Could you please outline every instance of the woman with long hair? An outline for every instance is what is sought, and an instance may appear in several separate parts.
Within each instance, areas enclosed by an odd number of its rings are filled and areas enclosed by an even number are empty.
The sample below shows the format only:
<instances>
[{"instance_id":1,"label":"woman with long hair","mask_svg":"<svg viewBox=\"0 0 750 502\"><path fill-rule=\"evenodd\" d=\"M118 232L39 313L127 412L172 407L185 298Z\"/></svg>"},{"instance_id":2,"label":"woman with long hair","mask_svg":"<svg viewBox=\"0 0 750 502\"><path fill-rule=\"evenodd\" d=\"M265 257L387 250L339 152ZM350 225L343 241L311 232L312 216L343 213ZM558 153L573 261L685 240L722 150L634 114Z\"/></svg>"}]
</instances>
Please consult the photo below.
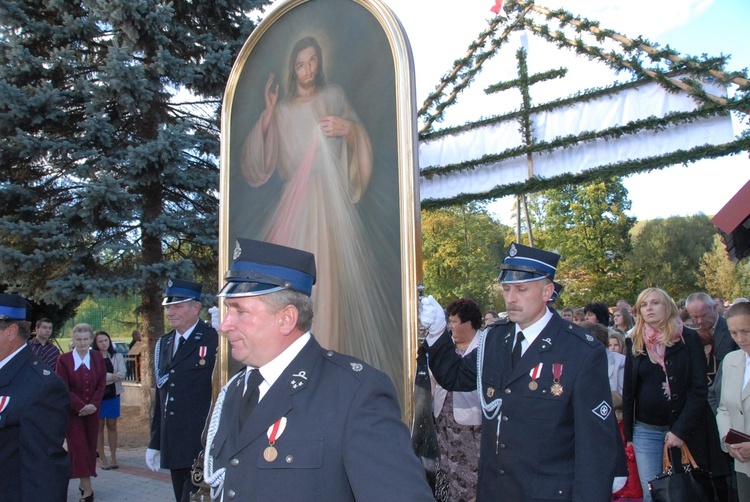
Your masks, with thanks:
<instances>
[{"instance_id":1,"label":"woman with long hair","mask_svg":"<svg viewBox=\"0 0 750 502\"><path fill-rule=\"evenodd\" d=\"M623 399L623 431L628 444L633 444L645 502L651 501L647 483L663 471L663 450L665 445L670 448L680 448L685 442L700 467L712 471L714 476L727 475L726 463L721 456L716 424L707 400L706 359L697 333L683 325L676 305L666 292L657 288L648 288L641 292L635 305L638 315L631 337L626 340L627 347Z\"/></svg>"},{"instance_id":2,"label":"woman with long hair","mask_svg":"<svg viewBox=\"0 0 750 502\"><path fill-rule=\"evenodd\" d=\"M613 315L613 328L620 331L625 335L634 327L634 320L628 308L621 308L616 309Z\"/></svg>"},{"instance_id":3,"label":"woman with long hair","mask_svg":"<svg viewBox=\"0 0 750 502\"><path fill-rule=\"evenodd\" d=\"M100 415L97 448L99 459L103 470L118 469L116 453L118 436L117 425L117 420L120 416L120 395L123 391L122 382L126 375L126 366L123 356L115 350L109 334L104 331L97 331L91 349L101 351L106 369L106 386L101 408ZM106 425L110 457L109 462L104 451L104 432Z\"/></svg>"},{"instance_id":4,"label":"woman with long hair","mask_svg":"<svg viewBox=\"0 0 750 502\"><path fill-rule=\"evenodd\" d=\"M96 475L96 459L99 415L105 388L106 369L100 351L90 351L93 335L93 328L87 324L78 324L72 329L71 340L74 348L70 351L58 357L56 372L68 387L71 399L68 430L66 437L71 464L71 479L79 478L79 490L82 496L81 502L93 502L94 498L91 477Z\"/></svg>"}]
</instances>

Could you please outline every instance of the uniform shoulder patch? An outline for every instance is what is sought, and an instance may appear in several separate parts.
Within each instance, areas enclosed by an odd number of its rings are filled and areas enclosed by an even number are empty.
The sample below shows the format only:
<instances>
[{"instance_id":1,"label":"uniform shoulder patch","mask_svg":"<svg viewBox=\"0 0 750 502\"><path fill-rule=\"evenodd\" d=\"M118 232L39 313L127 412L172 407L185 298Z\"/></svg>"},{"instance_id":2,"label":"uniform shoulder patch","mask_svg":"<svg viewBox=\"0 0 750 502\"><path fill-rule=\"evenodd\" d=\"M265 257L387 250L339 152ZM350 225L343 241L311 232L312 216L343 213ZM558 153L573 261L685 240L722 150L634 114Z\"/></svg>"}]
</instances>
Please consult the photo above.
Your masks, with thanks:
<instances>
[{"instance_id":1,"label":"uniform shoulder patch","mask_svg":"<svg viewBox=\"0 0 750 502\"><path fill-rule=\"evenodd\" d=\"M601 403L591 410L596 416L603 420L606 420L612 412L612 408L606 401L602 401Z\"/></svg>"}]
</instances>

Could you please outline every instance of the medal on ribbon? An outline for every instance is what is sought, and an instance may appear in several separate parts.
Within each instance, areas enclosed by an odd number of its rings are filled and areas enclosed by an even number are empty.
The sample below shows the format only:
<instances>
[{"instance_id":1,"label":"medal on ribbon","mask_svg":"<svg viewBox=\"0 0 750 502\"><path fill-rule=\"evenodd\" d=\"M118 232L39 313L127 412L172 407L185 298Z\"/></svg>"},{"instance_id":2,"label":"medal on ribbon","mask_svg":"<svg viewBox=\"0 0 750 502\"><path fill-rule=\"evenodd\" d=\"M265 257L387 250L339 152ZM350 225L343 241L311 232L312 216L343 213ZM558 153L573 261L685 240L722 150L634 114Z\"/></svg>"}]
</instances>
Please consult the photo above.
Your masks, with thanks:
<instances>
[{"instance_id":1,"label":"medal on ribbon","mask_svg":"<svg viewBox=\"0 0 750 502\"><path fill-rule=\"evenodd\" d=\"M207 352L207 346L200 346L199 351L199 358L200 356L199 365L201 365L202 366L206 364L206 360L205 359Z\"/></svg>"},{"instance_id":2,"label":"medal on ribbon","mask_svg":"<svg viewBox=\"0 0 750 502\"><path fill-rule=\"evenodd\" d=\"M276 441L284 431L287 421L287 417L281 417L268 429L267 434L269 441L269 446L265 448L263 455L264 459L269 463L274 461L278 457L278 452L274 446Z\"/></svg>"},{"instance_id":3,"label":"medal on ribbon","mask_svg":"<svg viewBox=\"0 0 750 502\"><path fill-rule=\"evenodd\" d=\"M563 364L559 363L553 363L553 369L552 367L553 375L553 383L550 390L554 396L561 396L563 392L563 387L560 383L560 379L563 371Z\"/></svg>"},{"instance_id":4,"label":"medal on ribbon","mask_svg":"<svg viewBox=\"0 0 750 502\"><path fill-rule=\"evenodd\" d=\"M543 365L543 363L539 363L538 365L531 369L530 374L531 380L528 386L530 390L534 391L537 390L538 386L537 380L540 376Z\"/></svg>"}]
</instances>

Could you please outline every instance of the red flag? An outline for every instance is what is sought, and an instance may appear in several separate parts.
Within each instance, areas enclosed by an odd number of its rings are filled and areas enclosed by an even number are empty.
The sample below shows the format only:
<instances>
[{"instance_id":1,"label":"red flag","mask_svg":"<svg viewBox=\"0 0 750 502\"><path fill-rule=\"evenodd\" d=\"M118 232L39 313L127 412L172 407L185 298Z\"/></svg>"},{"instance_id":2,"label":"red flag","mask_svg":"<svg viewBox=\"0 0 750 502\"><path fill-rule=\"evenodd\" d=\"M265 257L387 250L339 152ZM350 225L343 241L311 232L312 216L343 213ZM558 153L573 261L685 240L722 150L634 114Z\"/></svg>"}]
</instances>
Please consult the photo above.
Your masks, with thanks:
<instances>
[{"instance_id":1,"label":"red flag","mask_svg":"<svg viewBox=\"0 0 750 502\"><path fill-rule=\"evenodd\" d=\"M495 5L490 9L494 14L499 15L502 8L502 6L503 0L495 0Z\"/></svg>"}]
</instances>

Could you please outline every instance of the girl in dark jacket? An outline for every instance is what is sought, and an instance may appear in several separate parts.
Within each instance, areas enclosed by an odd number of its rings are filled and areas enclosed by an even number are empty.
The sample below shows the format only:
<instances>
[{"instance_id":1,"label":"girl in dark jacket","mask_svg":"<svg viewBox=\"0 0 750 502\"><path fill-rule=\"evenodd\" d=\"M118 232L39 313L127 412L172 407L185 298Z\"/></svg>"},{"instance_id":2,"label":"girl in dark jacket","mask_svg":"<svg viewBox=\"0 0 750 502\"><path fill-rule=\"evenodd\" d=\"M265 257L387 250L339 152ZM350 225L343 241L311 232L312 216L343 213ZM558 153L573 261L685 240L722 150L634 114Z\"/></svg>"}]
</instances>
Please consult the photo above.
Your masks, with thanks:
<instances>
[{"instance_id":1,"label":"girl in dark jacket","mask_svg":"<svg viewBox=\"0 0 750 502\"><path fill-rule=\"evenodd\" d=\"M685 442L699 466L704 469L713 471L714 476L726 475L726 463L722 461L717 429L707 399L706 359L697 332L683 326L676 305L666 292L657 288L646 288L639 296L635 306L638 312L637 321L631 337L627 342L623 403L624 434L628 444L633 444L645 502L651 501L647 483L662 472L663 446L678 448Z\"/></svg>"}]
</instances>

